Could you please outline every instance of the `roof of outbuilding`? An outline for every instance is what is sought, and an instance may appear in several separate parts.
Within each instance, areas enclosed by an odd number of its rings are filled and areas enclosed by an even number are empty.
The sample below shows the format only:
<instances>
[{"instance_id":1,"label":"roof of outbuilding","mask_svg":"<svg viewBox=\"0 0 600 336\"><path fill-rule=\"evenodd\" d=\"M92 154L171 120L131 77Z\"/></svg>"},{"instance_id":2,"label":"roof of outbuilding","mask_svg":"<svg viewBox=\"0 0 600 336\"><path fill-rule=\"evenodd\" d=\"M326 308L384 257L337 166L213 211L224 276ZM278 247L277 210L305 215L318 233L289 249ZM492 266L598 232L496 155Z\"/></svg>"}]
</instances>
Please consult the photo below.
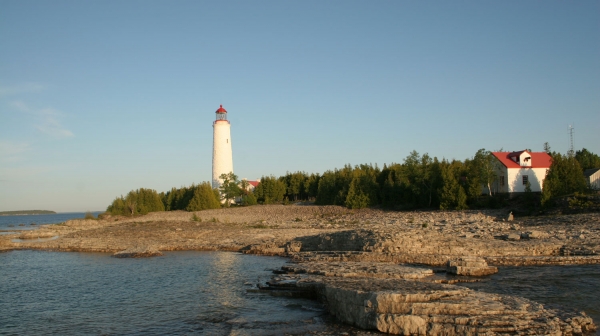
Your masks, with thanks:
<instances>
[{"instance_id":1,"label":"roof of outbuilding","mask_svg":"<svg viewBox=\"0 0 600 336\"><path fill-rule=\"evenodd\" d=\"M600 171L600 168L594 168L590 169L586 169L584 172L584 176L586 177L589 177L593 175L597 172Z\"/></svg>"},{"instance_id":2,"label":"roof of outbuilding","mask_svg":"<svg viewBox=\"0 0 600 336\"><path fill-rule=\"evenodd\" d=\"M526 166L529 168L549 168L551 165L551 157L545 152L526 152L531 155L531 166ZM511 157L517 156L527 151L521 151L517 152L491 152L505 167L510 168L523 168L520 164L512 160Z\"/></svg>"}]
</instances>

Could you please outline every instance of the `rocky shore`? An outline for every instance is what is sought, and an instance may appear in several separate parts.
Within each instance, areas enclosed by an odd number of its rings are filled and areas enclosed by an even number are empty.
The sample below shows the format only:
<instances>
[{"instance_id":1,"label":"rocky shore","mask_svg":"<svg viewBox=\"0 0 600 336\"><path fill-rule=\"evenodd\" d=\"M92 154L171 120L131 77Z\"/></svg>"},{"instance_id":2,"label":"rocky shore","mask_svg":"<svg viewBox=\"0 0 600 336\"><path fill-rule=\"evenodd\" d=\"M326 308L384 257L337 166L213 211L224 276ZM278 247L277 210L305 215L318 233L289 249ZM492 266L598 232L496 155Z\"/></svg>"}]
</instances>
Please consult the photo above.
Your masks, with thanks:
<instances>
[{"instance_id":1,"label":"rocky shore","mask_svg":"<svg viewBox=\"0 0 600 336\"><path fill-rule=\"evenodd\" d=\"M543 305L523 298L475 291L462 287L426 281L419 281L400 279L385 279L365 277L341 277L288 275L275 277L270 283L270 291L285 290L283 291L308 292L327 304L329 310L338 320L363 329L380 331L386 333L405 335L531 335L574 335L590 333L597 329L592 319L584 314L571 314L545 309Z\"/></svg>"},{"instance_id":2,"label":"rocky shore","mask_svg":"<svg viewBox=\"0 0 600 336\"><path fill-rule=\"evenodd\" d=\"M294 263L281 270L271 283L273 289L293 288L293 292L310 290L314 296L327 303L331 313L344 322L362 328L397 334L437 334L442 335L488 333L513 334L580 334L596 330L592 320L584 314L572 315L545 309L542 305L520 298L476 292L436 280L433 272L445 271L470 277L491 274L497 271L495 266L600 264L600 213L557 216L518 218L508 221L508 214L501 211L476 211L446 212L442 211L392 212L370 209L356 211L334 206L290 206L272 205L189 212L161 212L133 218L108 216L99 220L72 220L58 225L42 225L36 230L0 235L0 251L31 249L114 253L116 257L140 257L160 255L160 251L187 250L223 250L266 255L278 255L290 257Z\"/></svg>"}]
</instances>

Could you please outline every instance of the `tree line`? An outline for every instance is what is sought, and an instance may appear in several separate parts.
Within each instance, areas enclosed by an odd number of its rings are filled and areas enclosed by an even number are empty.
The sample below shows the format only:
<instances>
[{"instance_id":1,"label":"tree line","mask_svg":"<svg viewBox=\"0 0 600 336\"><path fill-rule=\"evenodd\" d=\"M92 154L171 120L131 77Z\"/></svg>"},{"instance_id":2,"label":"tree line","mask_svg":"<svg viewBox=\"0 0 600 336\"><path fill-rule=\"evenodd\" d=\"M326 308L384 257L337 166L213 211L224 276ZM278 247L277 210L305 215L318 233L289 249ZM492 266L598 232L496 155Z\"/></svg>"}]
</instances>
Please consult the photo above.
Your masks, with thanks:
<instances>
[{"instance_id":1,"label":"tree line","mask_svg":"<svg viewBox=\"0 0 600 336\"><path fill-rule=\"evenodd\" d=\"M166 192L159 193L155 190L142 188L131 191L125 196L118 197L107 207L107 212L114 215L123 215L130 216L147 214L148 212L181 210L188 211L197 211L209 209L215 209L230 205L233 199L240 197L242 205L253 205L257 203L252 193L247 190L247 181L239 181L236 175L231 173L222 175L223 182L220 188L216 189L211 186L209 182L204 182L197 185L193 184L189 187L173 188Z\"/></svg>"},{"instance_id":2,"label":"tree line","mask_svg":"<svg viewBox=\"0 0 600 336\"><path fill-rule=\"evenodd\" d=\"M126 196L117 197L106 211L112 214L130 215L143 214L153 211L166 211L177 210L194 211L219 208L223 206L264 204L312 201L319 205L338 205L353 209L377 206L385 208L403 210L424 208L450 210L487 207L493 207L501 202L501 197L493 194L493 185L497 177L497 170L500 164L490 151L479 149L473 157L463 161L441 159L413 151L400 163L393 163L380 168L376 165L364 164L354 166L346 165L340 169L328 170L321 174L299 172L287 173L283 176L263 176L253 192L249 191L248 181L240 181L234 173L220 175L223 182L220 188L214 189L206 182L188 187L174 188L166 192L159 193L150 189L140 189L129 192ZM600 168L600 157L584 148L573 155L564 155L551 151L547 143L544 148L552 158L552 164L544 181L540 202L542 206L549 206L557 197L586 191L588 187L583 174L584 169ZM527 184L526 193L532 190ZM482 195L482 190L486 190L487 195Z\"/></svg>"}]
</instances>

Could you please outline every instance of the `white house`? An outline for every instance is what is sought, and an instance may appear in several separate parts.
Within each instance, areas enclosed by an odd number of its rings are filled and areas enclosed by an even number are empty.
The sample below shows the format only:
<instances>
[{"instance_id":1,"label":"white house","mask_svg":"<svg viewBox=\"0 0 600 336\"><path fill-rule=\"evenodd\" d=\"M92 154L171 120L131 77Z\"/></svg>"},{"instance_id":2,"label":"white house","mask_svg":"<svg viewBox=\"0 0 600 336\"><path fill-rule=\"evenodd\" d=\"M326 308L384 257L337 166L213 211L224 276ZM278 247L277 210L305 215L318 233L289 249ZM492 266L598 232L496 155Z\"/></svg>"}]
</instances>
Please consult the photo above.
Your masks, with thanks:
<instances>
[{"instance_id":1,"label":"white house","mask_svg":"<svg viewBox=\"0 0 600 336\"><path fill-rule=\"evenodd\" d=\"M600 168L594 168L592 169L587 169L584 171L584 175L590 187L591 188L595 190L600 190Z\"/></svg>"},{"instance_id":2,"label":"white house","mask_svg":"<svg viewBox=\"0 0 600 336\"><path fill-rule=\"evenodd\" d=\"M491 152L499 162L497 166L497 179L493 187L494 191L502 193L513 193L524 192L528 181L533 192L541 192L543 187L543 181L551 165L551 158L546 152L531 152L525 150L516 152Z\"/></svg>"}]
</instances>

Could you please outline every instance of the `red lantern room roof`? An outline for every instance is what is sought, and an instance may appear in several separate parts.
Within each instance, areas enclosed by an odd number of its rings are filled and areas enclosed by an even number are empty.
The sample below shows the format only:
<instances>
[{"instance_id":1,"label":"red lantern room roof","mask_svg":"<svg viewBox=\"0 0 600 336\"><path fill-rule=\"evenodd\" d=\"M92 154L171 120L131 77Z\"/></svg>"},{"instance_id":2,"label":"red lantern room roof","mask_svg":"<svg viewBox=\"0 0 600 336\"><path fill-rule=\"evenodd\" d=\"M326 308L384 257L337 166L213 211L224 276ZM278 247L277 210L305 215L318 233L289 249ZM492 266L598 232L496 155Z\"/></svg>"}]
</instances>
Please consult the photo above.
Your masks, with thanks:
<instances>
[{"instance_id":1,"label":"red lantern room roof","mask_svg":"<svg viewBox=\"0 0 600 336\"><path fill-rule=\"evenodd\" d=\"M220 107L216 112L217 113L227 113L227 112L222 106L221 104Z\"/></svg>"}]
</instances>

